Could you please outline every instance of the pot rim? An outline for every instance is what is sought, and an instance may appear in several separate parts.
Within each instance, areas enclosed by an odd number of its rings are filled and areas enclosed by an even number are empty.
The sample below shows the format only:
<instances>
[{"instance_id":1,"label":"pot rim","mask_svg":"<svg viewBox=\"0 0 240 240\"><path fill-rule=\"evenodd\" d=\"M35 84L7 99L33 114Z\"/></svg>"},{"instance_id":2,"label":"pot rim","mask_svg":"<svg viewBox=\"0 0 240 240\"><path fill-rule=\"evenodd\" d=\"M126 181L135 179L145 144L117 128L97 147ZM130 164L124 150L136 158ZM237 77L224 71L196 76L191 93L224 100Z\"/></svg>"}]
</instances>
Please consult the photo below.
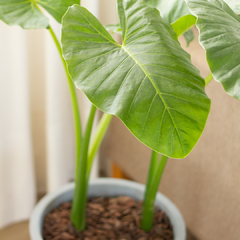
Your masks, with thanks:
<instances>
[{"instance_id":1,"label":"pot rim","mask_svg":"<svg viewBox=\"0 0 240 240\"><path fill-rule=\"evenodd\" d=\"M118 195L127 195L136 199L142 199L145 189L145 185L132 181L123 179L109 178L98 178L90 180L89 187L88 196L94 196L96 191L98 192L95 196L101 196L102 188L108 187L106 192L105 192L104 196L115 196L119 193L113 194L111 190L107 191L112 187L115 189L119 189L118 187L125 190L127 193ZM46 214L62 202L61 200L56 204L57 199L61 196L68 192L73 191L75 185L74 181L61 187L57 190L50 193L43 197L36 206L31 214L29 228L31 237L37 234L41 234L42 227L44 218ZM175 204L166 197L162 193L158 192L156 198L155 204L157 204L167 215L173 227L174 236L174 240L186 240L186 228L184 220L181 214ZM39 236L31 240L43 240L43 238ZM71 201L72 197L66 200L67 201ZM91 191L91 187L94 187L94 191ZM36 231L41 232L36 234Z\"/></svg>"}]
</instances>

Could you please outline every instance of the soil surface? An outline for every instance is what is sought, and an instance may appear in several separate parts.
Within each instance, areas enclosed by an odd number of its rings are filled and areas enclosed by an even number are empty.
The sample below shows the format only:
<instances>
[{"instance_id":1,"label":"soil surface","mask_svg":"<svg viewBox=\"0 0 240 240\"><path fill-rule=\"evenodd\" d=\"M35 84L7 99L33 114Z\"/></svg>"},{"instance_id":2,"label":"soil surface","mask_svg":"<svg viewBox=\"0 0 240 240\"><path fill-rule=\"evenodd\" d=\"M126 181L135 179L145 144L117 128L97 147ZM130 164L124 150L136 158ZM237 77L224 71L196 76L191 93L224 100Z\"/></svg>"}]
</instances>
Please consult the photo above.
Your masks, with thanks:
<instances>
[{"instance_id":1,"label":"soil surface","mask_svg":"<svg viewBox=\"0 0 240 240\"><path fill-rule=\"evenodd\" d=\"M87 229L80 233L77 233L74 229L71 223L70 218L71 203L64 203L46 216L43 229L43 236L44 240L173 240L173 235L172 228L167 217L164 212L158 209L155 209L154 224L151 230L147 233L140 229L140 225L142 208L142 201L136 201L129 197L122 196L115 198L96 198L88 200L87 209Z\"/></svg>"}]
</instances>

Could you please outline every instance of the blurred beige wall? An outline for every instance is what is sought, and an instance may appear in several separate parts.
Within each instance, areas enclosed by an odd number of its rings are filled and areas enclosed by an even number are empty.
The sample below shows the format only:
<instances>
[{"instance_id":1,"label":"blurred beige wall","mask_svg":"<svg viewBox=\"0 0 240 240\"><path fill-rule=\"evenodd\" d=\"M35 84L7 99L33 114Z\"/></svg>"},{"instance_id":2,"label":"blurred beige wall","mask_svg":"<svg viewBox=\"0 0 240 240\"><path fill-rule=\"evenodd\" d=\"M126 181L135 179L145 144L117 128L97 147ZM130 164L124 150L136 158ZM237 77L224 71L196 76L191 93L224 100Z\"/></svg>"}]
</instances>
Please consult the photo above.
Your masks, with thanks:
<instances>
[{"instance_id":1,"label":"blurred beige wall","mask_svg":"<svg viewBox=\"0 0 240 240\"><path fill-rule=\"evenodd\" d=\"M27 33L27 43L29 47L28 49L29 69L28 76L29 74L30 97L30 101L31 121L33 152L34 156L36 177L37 187L39 193L44 193L46 190L46 132L45 128L46 112L45 97L46 99L45 82L45 77L44 50L44 34L48 31L44 29L42 30L29 30Z\"/></svg>"},{"instance_id":2,"label":"blurred beige wall","mask_svg":"<svg viewBox=\"0 0 240 240\"><path fill-rule=\"evenodd\" d=\"M116 1L102 0L100 0L99 3L99 18L102 24L106 25L107 24L117 24L119 22L118 18L116 5Z\"/></svg>"}]
</instances>

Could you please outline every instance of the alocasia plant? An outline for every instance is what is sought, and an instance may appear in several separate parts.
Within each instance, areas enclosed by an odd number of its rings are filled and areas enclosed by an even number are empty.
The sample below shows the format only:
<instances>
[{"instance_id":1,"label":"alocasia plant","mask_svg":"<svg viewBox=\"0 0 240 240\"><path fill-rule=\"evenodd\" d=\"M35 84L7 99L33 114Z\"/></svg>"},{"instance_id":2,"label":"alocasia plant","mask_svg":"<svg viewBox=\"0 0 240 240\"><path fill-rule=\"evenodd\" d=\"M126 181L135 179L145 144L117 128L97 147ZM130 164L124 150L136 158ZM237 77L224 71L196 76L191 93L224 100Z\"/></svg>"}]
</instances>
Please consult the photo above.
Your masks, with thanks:
<instances>
[{"instance_id":1,"label":"alocasia plant","mask_svg":"<svg viewBox=\"0 0 240 240\"><path fill-rule=\"evenodd\" d=\"M189 30L195 23L197 12L192 15L184 1L170 0L172 4L164 8L163 1L147 1L151 6L147 5L143 0L117 0L120 23L116 28L122 32L122 45L116 42L98 20L86 9L80 6L78 1L69 1L43 0L39 1L13 0L7 1L0 0L0 19L11 25L19 25L25 28L48 28L57 46L67 74L73 101L77 141L76 168L76 186L71 217L77 230L84 230L86 223L85 214L86 196L89 173L93 157L98 148L113 114L118 116L135 136L142 142L154 150L152 157L144 203L142 228L147 231L151 228L154 200L163 171L168 157L182 158L188 155L197 142L203 131L210 109L210 101L204 92L205 82L191 62L190 57L181 47L177 39L182 34ZM87 96L93 104L84 136L82 134L78 109L72 79L75 83ZM68 6L76 4L69 8L62 20L62 47L64 56L63 60L60 45L46 18L39 8L38 4L49 12L59 23ZM106 113L101 121L92 145L89 151L89 142L96 106ZM189 5L196 4L197 1L189 0ZM162 159L158 160L158 153L162 153ZM152 6L160 8L161 18L159 11Z\"/></svg>"},{"instance_id":2,"label":"alocasia plant","mask_svg":"<svg viewBox=\"0 0 240 240\"><path fill-rule=\"evenodd\" d=\"M158 184L163 170L167 157L182 158L189 154L201 135L205 125L210 108L210 101L204 92L205 82L201 77L198 70L191 64L190 57L180 46L177 37L170 24L166 23L155 8L148 6L144 1L136 0L118 0L118 12L122 34L122 45L118 44L95 17L86 9L78 5L71 6L63 18L62 38L63 55L68 65L68 69L77 87L83 91L94 105L106 113L118 116L135 136L145 144L163 155L162 160L163 164L158 165L158 153L153 153L152 159L154 163L152 169L153 176L149 179L149 186L154 185L152 192L156 193ZM84 228L78 215L73 214L73 222L78 229ZM80 205L76 203L80 198L80 194L76 193L74 200L74 208ZM148 202L153 202L151 197ZM146 229L150 227L142 227ZM157 176L153 177L158 172Z\"/></svg>"}]
</instances>

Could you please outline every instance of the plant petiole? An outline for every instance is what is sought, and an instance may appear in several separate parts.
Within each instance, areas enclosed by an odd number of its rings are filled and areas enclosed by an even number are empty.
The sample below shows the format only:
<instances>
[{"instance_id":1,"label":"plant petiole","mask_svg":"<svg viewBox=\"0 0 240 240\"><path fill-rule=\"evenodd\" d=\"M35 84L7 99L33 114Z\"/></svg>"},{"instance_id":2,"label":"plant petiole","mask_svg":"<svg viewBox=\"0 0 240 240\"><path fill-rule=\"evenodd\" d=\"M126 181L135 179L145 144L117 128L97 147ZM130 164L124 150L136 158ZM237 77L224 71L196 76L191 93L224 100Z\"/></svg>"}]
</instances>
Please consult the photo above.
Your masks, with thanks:
<instances>
[{"instance_id":1,"label":"plant petiole","mask_svg":"<svg viewBox=\"0 0 240 240\"><path fill-rule=\"evenodd\" d=\"M99 122L96 130L92 141L91 142L89 149L88 157L87 174L87 179L89 179L91 169L94 158L100 146L111 121L113 116L105 113L102 116L100 121Z\"/></svg>"},{"instance_id":2,"label":"plant petiole","mask_svg":"<svg viewBox=\"0 0 240 240\"><path fill-rule=\"evenodd\" d=\"M71 215L71 219L73 224L78 231L82 231L85 229L86 225L86 207L88 182L87 177L88 154L89 144L92 128L93 123L96 110L96 106L92 105L89 116L87 124L86 129L82 143L80 158L79 165L79 175L76 180L76 184L75 188L73 201Z\"/></svg>"},{"instance_id":3,"label":"plant petiole","mask_svg":"<svg viewBox=\"0 0 240 240\"><path fill-rule=\"evenodd\" d=\"M213 76L211 72L204 80L205 80L205 86L206 86L210 83L213 78Z\"/></svg>"},{"instance_id":4,"label":"plant petiole","mask_svg":"<svg viewBox=\"0 0 240 240\"><path fill-rule=\"evenodd\" d=\"M156 151L152 151L152 155L151 159L150 168L148 173L148 177L146 186L146 190L144 198L142 218L141 227L144 231L148 231L152 228L154 211L154 205L155 199L161 179L164 170L168 157L167 157L163 155L159 161L159 155Z\"/></svg>"},{"instance_id":5,"label":"plant petiole","mask_svg":"<svg viewBox=\"0 0 240 240\"><path fill-rule=\"evenodd\" d=\"M67 77L68 85L70 92L71 99L73 110L74 119L75 133L75 146L76 150L75 163L76 161L75 179L77 179L79 170L79 165L80 153L82 141L82 133L81 124L80 113L78 105L77 97L73 81L72 80L69 73L68 72L67 65L62 55L62 51L61 46L51 26L49 26L49 29L48 29L53 39L58 51L64 67L65 72Z\"/></svg>"}]
</instances>

